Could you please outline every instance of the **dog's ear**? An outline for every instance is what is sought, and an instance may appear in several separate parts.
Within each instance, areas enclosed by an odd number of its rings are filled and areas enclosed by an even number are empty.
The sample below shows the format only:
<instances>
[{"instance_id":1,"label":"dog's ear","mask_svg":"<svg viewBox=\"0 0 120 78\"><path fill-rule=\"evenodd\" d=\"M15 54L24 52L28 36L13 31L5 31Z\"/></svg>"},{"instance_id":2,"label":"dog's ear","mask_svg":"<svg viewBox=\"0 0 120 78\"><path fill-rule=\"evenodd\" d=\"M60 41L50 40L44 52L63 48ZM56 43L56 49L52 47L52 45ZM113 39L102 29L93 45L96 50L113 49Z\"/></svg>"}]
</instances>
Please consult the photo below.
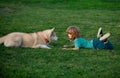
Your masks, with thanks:
<instances>
[{"instance_id":1,"label":"dog's ear","mask_svg":"<svg viewBox=\"0 0 120 78\"><path fill-rule=\"evenodd\" d=\"M55 29L56 28L52 28L51 31L54 31Z\"/></svg>"}]
</instances>

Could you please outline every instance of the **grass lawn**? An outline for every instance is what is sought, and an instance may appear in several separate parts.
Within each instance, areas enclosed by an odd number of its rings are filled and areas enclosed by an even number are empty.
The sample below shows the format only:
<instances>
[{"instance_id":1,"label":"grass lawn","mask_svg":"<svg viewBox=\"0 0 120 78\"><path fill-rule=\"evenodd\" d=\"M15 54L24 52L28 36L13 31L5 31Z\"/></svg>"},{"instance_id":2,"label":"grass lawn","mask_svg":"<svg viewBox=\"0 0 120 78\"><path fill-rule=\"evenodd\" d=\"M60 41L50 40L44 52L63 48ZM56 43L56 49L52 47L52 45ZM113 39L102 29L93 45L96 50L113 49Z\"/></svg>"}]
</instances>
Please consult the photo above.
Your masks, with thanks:
<instances>
[{"instance_id":1,"label":"grass lawn","mask_svg":"<svg viewBox=\"0 0 120 78\"><path fill-rule=\"evenodd\" d=\"M20 1L14 0L1 0L0 3L0 37L9 33L14 32L24 32L28 33L40 31L51 28L55 27L56 29L55 28L56 33L59 38L59 40L55 42L51 42L50 44L54 46L54 48L49 50L47 49L43 49L37 48L39 49L25 48L7 48L2 45L0 45L0 77L3 78L120 78L120 1L118 0L18 0ZM82 49L78 51L66 50L62 50L63 45L71 43L68 38L66 33L65 32L66 28L71 25L75 25L81 28L81 36L87 38L96 38L97 31L99 27L103 28L104 33L111 32L111 37L109 38L110 40L114 45L115 49L111 51L107 50L84 49Z\"/></svg>"}]
</instances>

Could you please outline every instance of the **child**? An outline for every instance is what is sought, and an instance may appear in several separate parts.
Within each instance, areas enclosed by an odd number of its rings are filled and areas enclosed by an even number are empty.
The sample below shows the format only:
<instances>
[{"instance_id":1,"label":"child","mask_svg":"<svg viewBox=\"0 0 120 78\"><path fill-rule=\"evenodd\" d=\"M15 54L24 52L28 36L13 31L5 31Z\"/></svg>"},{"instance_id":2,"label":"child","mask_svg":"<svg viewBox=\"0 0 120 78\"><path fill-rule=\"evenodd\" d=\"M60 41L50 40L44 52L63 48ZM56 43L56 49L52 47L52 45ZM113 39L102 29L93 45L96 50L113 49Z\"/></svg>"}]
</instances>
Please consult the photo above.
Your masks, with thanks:
<instances>
[{"instance_id":1,"label":"child","mask_svg":"<svg viewBox=\"0 0 120 78\"><path fill-rule=\"evenodd\" d=\"M69 26L71 27L68 27L66 31L68 35L69 39L70 39L74 41L74 48L64 48L62 49L71 50L79 50L81 48L89 48L100 49L104 49L113 50L113 45L112 44L108 39L108 38L110 35L110 33L105 33L107 34L103 35L102 28L99 28L97 36L98 39L88 40L84 38L81 37L80 34L81 36L80 29L78 27L74 26ZM64 47L68 47L72 45L64 45Z\"/></svg>"}]
</instances>

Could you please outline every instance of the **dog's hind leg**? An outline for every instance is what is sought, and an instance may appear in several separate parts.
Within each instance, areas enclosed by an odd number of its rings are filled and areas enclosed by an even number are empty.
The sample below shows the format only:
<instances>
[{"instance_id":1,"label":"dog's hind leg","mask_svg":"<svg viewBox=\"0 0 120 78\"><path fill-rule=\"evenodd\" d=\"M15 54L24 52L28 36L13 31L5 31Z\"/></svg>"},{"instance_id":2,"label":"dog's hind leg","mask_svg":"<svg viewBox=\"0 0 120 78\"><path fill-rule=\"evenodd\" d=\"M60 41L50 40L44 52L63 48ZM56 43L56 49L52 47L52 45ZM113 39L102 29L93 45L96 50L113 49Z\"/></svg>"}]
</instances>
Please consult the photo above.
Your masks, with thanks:
<instances>
[{"instance_id":1,"label":"dog's hind leg","mask_svg":"<svg viewBox=\"0 0 120 78\"><path fill-rule=\"evenodd\" d=\"M9 39L9 38L4 41L4 45L7 47L17 47L21 46L22 42L22 38L20 37L16 37L13 39L14 38Z\"/></svg>"},{"instance_id":2,"label":"dog's hind leg","mask_svg":"<svg viewBox=\"0 0 120 78\"><path fill-rule=\"evenodd\" d=\"M2 39L5 37L3 37L1 38L0 39L0 44L4 43L4 39Z\"/></svg>"}]
</instances>

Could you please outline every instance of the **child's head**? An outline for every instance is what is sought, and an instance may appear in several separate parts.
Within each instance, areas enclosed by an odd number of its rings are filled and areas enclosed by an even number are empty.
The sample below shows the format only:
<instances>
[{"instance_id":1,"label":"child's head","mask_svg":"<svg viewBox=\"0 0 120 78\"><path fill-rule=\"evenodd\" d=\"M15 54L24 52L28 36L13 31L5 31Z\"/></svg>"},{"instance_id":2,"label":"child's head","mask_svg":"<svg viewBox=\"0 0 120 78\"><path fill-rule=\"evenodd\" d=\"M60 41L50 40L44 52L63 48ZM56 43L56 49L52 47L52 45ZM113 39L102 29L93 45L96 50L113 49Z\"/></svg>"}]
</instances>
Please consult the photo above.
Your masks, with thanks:
<instances>
[{"instance_id":1,"label":"child's head","mask_svg":"<svg viewBox=\"0 0 120 78\"><path fill-rule=\"evenodd\" d=\"M69 26L66 31L68 33L68 37L72 40L74 40L76 38L80 37L80 29L76 26Z\"/></svg>"}]
</instances>

